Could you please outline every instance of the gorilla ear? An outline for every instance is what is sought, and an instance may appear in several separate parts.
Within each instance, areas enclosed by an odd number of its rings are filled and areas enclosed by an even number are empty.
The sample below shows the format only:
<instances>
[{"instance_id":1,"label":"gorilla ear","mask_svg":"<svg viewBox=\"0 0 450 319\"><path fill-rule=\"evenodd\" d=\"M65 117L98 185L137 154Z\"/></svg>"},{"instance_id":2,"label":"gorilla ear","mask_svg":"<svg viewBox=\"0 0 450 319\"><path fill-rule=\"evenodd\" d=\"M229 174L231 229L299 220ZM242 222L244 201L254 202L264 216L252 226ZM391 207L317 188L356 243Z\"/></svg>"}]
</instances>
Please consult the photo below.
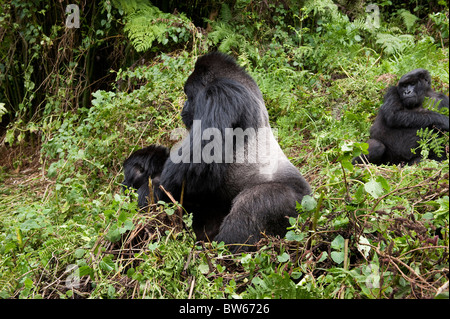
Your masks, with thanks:
<instances>
[{"instance_id":1,"label":"gorilla ear","mask_svg":"<svg viewBox=\"0 0 450 319\"><path fill-rule=\"evenodd\" d=\"M423 78L426 82L428 84L431 86L431 76L428 70L422 69L422 76Z\"/></svg>"},{"instance_id":2,"label":"gorilla ear","mask_svg":"<svg viewBox=\"0 0 450 319\"><path fill-rule=\"evenodd\" d=\"M222 78L214 81L207 86L201 93L197 95L195 102L195 110L194 119L201 120L202 128L217 128L221 131L226 128L232 128L238 125L242 127L256 127L256 123L251 123L255 117L255 112L259 110L259 100L248 90L238 82Z\"/></svg>"}]
</instances>

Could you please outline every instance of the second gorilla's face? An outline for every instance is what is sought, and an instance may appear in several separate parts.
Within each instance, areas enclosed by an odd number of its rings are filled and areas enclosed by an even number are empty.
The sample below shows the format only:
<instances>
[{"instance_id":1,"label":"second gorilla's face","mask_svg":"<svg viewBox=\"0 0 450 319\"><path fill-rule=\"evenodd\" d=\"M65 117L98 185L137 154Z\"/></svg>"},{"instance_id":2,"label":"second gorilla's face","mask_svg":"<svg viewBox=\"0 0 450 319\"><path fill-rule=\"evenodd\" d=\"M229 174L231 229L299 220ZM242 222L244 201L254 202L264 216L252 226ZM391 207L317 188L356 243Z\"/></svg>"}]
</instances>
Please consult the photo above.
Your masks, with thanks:
<instances>
[{"instance_id":1,"label":"second gorilla's face","mask_svg":"<svg viewBox=\"0 0 450 319\"><path fill-rule=\"evenodd\" d=\"M431 89L431 78L427 70L421 69L416 69L404 75L400 80L397 87L398 94L402 102L402 105L408 109L412 109L421 106L424 100L427 91Z\"/></svg>"}]
</instances>

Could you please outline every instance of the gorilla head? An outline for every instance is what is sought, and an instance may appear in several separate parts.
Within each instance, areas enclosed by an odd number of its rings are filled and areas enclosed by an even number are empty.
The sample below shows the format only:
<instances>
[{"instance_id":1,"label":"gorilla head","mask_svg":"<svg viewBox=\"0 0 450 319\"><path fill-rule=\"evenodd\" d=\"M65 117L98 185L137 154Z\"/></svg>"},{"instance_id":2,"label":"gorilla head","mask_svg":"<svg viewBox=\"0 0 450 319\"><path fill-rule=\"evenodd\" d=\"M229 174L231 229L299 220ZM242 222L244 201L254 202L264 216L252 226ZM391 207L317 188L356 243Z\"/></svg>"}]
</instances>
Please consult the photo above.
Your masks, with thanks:
<instances>
[{"instance_id":1,"label":"gorilla head","mask_svg":"<svg viewBox=\"0 0 450 319\"><path fill-rule=\"evenodd\" d=\"M428 128L448 132L449 128L449 117L423 107L425 97L431 98L434 104L438 104L438 108L449 108L449 99L445 94L434 92L431 87L431 77L428 71L423 69L416 69L402 76L397 86L389 88L384 98L384 102L370 130L369 149L369 154L357 157L352 161L355 163L362 163L365 161L376 164L398 164L403 163L412 164L421 160L420 154L415 154L410 150L417 148L419 139L417 135L417 130ZM442 157L430 152L430 159L441 160L445 158L445 153Z\"/></svg>"},{"instance_id":2,"label":"gorilla head","mask_svg":"<svg viewBox=\"0 0 450 319\"><path fill-rule=\"evenodd\" d=\"M193 227L198 240L210 240L223 241L227 244L236 244L230 248L235 251L244 244L243 249L257 242L263 234L283 236L289 224L288 217L296 217L296 203L301 201L303 196L311 192L310 186L282 152L272 133L262 95L256 83L231 57L215 52L199 58L192 73L187 80L184 89L187 96L187 100L182 111L182 119L190 133L170 154L160 175L160 184L180 201L182 185L184 185L183 205L186 210L193 213ZM166 195L159 189L155 189L155 196L163 199ZM138 196L146 198L148 191Z\"/></svg>"},{"instance_id":3,"label":"gorilla head","mask_svg":"<svg viewBox=\"0 0 450 319\"><path fill-rule=\"evenodd\" d=\"M428 71L424 69L416 69L401 77L401 78L397 86L397 91L400 98L403 104L406 108L411 109L416 108L421 106L424 100L424 98L431 89L431 77Z\"/></svg>"},{"instance_id":4,"label":"gorilla head","mask_svg":"<svg viewBox=\"0 0 450 319\"><path fill-rule=\"evenodd\" d=\"M192 127L193 119L202 120L203 127L225 128L266 126L268 123L259 123L263 120L268 120L250 113L259 110L264 106L262 95L257 85L251 77L230 57L220 53L214 52L199 58L195 65L194 71L188 78L185 84L184 88L187 98L181 114L183 122L189 130ZM259 104L256 100L260 100Z\"/></svg>"},{"instance_id":5,"label":"gorilla head","mask_svg":"<svg viewBox=\"0 0 450 319\"><path fill-rule=\"evenodd\" d=\"M163 168L164 164L169 156L169 150L162 146L152 145L150 146L133 152L125 161L123 165L124 177L122 184L124 188L133 188L138 190L138 194L139 206L146 206L146 196L148 196L148 181L149 177L152 179L153 183L159 183L159 178Z\"/></svg>"}]
</instances>

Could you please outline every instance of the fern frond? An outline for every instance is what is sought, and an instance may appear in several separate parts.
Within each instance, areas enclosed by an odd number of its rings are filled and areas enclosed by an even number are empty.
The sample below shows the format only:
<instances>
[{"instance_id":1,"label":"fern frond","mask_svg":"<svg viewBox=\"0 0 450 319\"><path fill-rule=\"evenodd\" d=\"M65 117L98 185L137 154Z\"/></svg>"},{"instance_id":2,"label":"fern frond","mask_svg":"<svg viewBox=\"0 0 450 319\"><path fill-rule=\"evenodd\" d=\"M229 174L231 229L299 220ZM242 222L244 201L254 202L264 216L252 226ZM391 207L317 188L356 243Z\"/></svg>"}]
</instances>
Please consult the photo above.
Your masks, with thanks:
<instances>
[{"instance_id":1,"label":"fern frond","mask_svg":"<svg viewBox=\"0 0 450 319\"><path fill-rule=\"evenodd\" d=\"M418 17L408 11L408 10L403 9L399 11L400 15L402 18L404 23L407 28L408 31L412 30L411 29L419 19Z\"/></svg>"},{"instance_id":2,"label":"fern frond","mask_svg":"<svg viewBox=\"0 0 450 319\"><path fill-rule=\"evenodd\" d=\"M439 132L435 132L434 130L428 128L424 128L417 131L417 136L421 139L418 141L419 147L412 149L413 154L416 154L416 152L419 148L421 151L421 155L425 158L427 158L430 152L434 152L438 157L442 157L445 152L445 146L448 142L448 134L443 135Z\"/></svg>"},{"instance_id":3,"label":"fern frond","mask_svg":"<svg viewBox=\"0 0 450 319\"><path fill-rule=\"evenodd\" d=\"M142 52L151 48L154 40L164 45L168 43L170 39L179 42L179 34L187 34L186 30L189 30L189 20L183 16L175 16L168 13L164 13L154 6L147 0L112 0L113 5L123 12L125 19L125 25L124 30L137 52Z\"/></svg>"},{"instance_id":4,"label":"fern frond","mask_svg":"<svg viewBox=\"0 0 450 319\"><path fill-rule=\"evenodd\" d=\"M409 47L414 46L414 38L412 35L404 34L397 36L385 33L378 33L376 43L381 45L384 50L386 54L391 55L395 53L401 53Z\"/></svg>"},{"instance_id":5,"label":"fern frond","mask_svg":"<svg viewBox=\"0 0 450 319\"><path fill-rule=\"evenodd\" d=\"M225 23L220 22L216 24L215 29L214 31L209 33L208 35L208 39L210 39L213 43L215 45L224 39L230 34L234 31L225 24Z\"/></svg>"},{"instance_id":6,"label":"fern frond","mask_svg":"<svg viewBox=\"0 0 450 319\"><path fill-rule=\"evenodd\" d=\"M208 39L210 39L214 45L220 44L218 49L223 52L230 52L234 48L245 48L249 46L249 44L245 37L237 33L231 28L227 24L220 22L215 27L215 31L208 34Z\"/></svg>"},{"instance_id":7,"label":"fern frond","mask_svg":"<svg viewBox=\"0 0 450 319\"><path fill-rule=\"evenodd\" d=\"M314 15L323 15L330 14L333 19L338 17L339 16L338 7L334 4L332 0L308 0L305 4L304 6L305 14L308 14L313 11Z\"/></svg>"},{"instance_id":8,"label":"fern frond","mask_svg":"<svg viewBox=\"0 0 450 319\"><path fill-rule=\"evenodd\" d=\"M124 29L136 50L136 51L141 52L145 51L151 47L154 40L160 40L166 31L166 28L158 24L153 23L153 21L149 20L146 14L138 12L128 15L127 22Z\"/></svg>"},{"instance_id":9,"label":"fern frond","mask_svg":"<svg viewBox=\"0 0 450 319\"><path fill-rule=\"evenodd\" d=\"M220 13L221 21L225 22L223 23L227 23L232 20L233 15L231 10L229 6L227 4L223 3L221 7Z\"/></svg>"}]
</instances>

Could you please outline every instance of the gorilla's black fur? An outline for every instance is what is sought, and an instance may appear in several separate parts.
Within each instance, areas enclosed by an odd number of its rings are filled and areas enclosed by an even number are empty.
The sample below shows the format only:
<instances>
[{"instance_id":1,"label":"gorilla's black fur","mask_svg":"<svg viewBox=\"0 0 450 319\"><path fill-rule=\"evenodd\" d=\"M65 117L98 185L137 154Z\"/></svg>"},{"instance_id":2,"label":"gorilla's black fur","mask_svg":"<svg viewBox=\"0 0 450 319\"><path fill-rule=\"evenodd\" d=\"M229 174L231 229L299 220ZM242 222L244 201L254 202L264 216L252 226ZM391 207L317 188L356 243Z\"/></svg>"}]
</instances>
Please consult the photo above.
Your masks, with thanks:
<instances>
[{"instance_id":1,"label":"gorilla's black fur","mask_svg":"<svg viewBox=\"0 0 450 319\"><path fill-rule=\"evenodd\" d=\"M154 145L138 150L131 154L125 161L123 165L124 174L125 178L122 184L124 187L130 187L136 189L138 192L138 203L141 208L147 205L147 197L149 193L148 179L151 178L153 182L159 185L159 179L165 163L169 155L169 151L166 147Z\"/></svg>"},{"instance_id":2,"label":"gorilla's black fur","mask_svg":"<svg viewBox=\"0 0 450 319\"><path fill-rule=\"evenodd\" d=\"M194 70L185 83L186 102L182 111L182 119L190 134L175 148L171 152L160 175L160 183L179 201L183 182L185 183L183 205L187 211L193 213L193 228L199 240L223 241L228 244L255 244L263 234L283 236L289 224L288 216L296 217L296 202L301 202L303 196L311 192L310 186L282 152L271 131L262 95L255 81L230 57L220 53L214 52L201 57L197 61ZM249 133L263 131L266 135L248 134L242 140L238 134L239 130ZM165 194L159 189L155 189L155 197L164 198ZM216 135L207 133L210 128L215 129ZM148 186L147 193L138 194L140 198L148 196ZM207 160L202 156L206 153L213 161ZM231 247L235 251L239 249L239 245ZM271 149L270 154L264 154L267 149ZM245 151L241 157L236 154ZM230 133L231 128L237 135Z\"/></svg>"},{"instance_id":3,"label":"gorilla's black fur","mask_svg":"<svg viewBox=\"0 0 450 319\"><path fill-rule=\"evenodd\" d=\"M433 99L435 104L439 103L438 108L449 108L449 98L445 94L434 92L431 87L431 77L428 71L424 69L416 69L402 76L397 86L390 87L385 95L383 104L370 130L369 149L369 154L356 157L353 162L356 163L368 162L376 164L398 164L402 163L413 164L421 160L420 153L414 154L410 150L418 147L418 140L417 131L422 128L432 128L448 132L449 128L449 117L430 110L423 107L424 98L427 97ZM440 160L444 159L431 152L429 157L436 160Z\"/></svg>"}]
</instances>

